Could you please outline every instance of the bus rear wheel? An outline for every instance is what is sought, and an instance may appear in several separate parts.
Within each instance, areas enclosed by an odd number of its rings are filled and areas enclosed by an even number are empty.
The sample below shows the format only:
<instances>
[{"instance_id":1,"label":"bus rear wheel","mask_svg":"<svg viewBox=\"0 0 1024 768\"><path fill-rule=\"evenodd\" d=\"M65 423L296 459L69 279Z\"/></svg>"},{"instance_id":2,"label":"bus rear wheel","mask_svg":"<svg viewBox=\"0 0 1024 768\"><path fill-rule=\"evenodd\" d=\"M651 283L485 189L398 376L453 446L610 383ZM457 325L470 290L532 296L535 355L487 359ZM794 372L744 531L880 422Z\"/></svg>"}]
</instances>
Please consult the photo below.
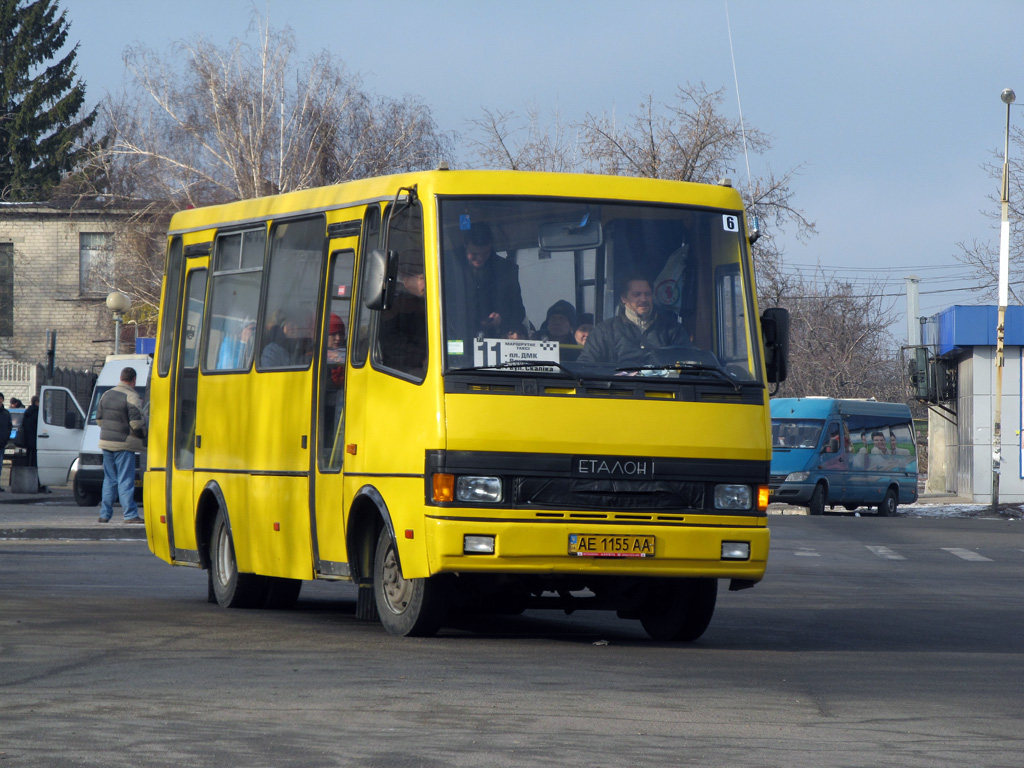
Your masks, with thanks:
<instances>
[{"instance_id":1,"label":"bus rear wheel","mask_svg":"<svg viewBox=\"0 0 1024 768\"><path fill-rule=\"evenodd\" d=\"M445 602L442 592L442 586L437 578L407 579L402 575L395 544L386 526L379 534L374 561L373 580L374 596L381 623L389 634L401 636L430 636L437 632L444 617Z\"/></svg>"},{"instance_id":2,"label":"bus rear wheel","mask_svg":"<svg viewBox=\"0 0 1024 768\"><path fill-rule=\"evenodd\" d=\"M665 582L655 588L640 619L642 626L652 639L659 641L692 641L697 639L705 632L711 621L717 601L717 579L679 579Z\"/></svg>"},{"instance_id":3,"label":"bus rear wheel","mask_svg":"<svg viewBox=\"0 0 1024 768\"><path fill-rule=\"evenodd\" d=\"M231 534L223 511L218 511L212 529L209 547L210 575L210 584L213 596L220 606L226 608L247 608L261 606L267 598L267 583L265 577L238 572Z\"/></svg>"},{"instance_id":4,"label":"bus rear wheel","mask_svg":"<svg viewBox=\"0 0 1024 768\"><path fill-rule=\"evenodd\" d=\"M879 516L895 516L898 504L898 498L897 493L893 488L889 488L885 496L877 508Z\"/></svg>"}]
</instances>

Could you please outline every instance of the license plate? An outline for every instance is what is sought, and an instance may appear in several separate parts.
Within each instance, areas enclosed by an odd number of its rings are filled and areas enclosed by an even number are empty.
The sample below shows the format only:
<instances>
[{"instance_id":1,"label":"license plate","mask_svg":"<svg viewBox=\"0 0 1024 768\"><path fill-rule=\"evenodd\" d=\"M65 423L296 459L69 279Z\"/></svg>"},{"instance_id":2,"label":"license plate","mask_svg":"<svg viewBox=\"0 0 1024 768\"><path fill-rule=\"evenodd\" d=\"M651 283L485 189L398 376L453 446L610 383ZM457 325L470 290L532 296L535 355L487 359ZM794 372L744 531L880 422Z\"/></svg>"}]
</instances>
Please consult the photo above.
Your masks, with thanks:
<instances>
[{"instance_id":1,"label":"license plate","mask_svg":"<svg viewBox=\"0 0 1024 768\"><path fill-rule=\"evenodd\" d=\"M584 534L569 534L568 549L570 555L597 557L655 557L655 536Z\"/></svg>"}]
</instances>

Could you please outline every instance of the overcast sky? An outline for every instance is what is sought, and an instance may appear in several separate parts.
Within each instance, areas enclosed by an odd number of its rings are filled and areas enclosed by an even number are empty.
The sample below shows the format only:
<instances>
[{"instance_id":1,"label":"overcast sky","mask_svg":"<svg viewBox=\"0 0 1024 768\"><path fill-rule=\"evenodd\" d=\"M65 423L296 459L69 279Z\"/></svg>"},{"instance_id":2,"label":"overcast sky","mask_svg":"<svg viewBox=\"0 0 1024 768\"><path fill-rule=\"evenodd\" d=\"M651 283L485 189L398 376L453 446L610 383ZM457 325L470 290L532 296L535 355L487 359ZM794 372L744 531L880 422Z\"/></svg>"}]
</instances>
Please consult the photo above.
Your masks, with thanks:
<instances>
[{"instance_id":1,"label":"overcast sky","mask_svg":"<svg viewBox=\"0 0 1024 768\"><path fill-rule=\"evenodd\" d=\"M431 107L441 129L468 133L484 107L523 112L531 106L569 122L604 111L628 115L647 94L666 103L686 81L726 88L725 111L738 113L727 14L731 29L744 122L773 136L773 150L750 159L752 175L802 168L794 184L796 205L817 225L819 234L807 242L785 240L787 268L813 270L816 265L858 284L884 280L886 293L903 295L906 274L921 276L921 313L929 315L953 303L996 303L996 296L976 298L952 291L969 281L969 272L954 259L958 241L997 240L999 182L981 169L1002 151L1006 112L999 93L1015 87L1024 106L1024 3L1020 0L896 0L851 2L812 0L601 0L571 1L398 0L382 3L342 0L64 0L73 39L79 41L79 73L93 102L122 86L124 47L138 43L166 55L174 42L202 35L221 45L246 34L254 7L278 27L291 26L302 57L326 48L363 76L367 88L386 96L416 95ZM746 183L742 159L733 181ZM1010 117L1017 126L1024 116L1015 105ZM902 313L906 302L895 297L896 309ZM905 325L894 329L902 340Z\"/></svg>"}]
</instances>

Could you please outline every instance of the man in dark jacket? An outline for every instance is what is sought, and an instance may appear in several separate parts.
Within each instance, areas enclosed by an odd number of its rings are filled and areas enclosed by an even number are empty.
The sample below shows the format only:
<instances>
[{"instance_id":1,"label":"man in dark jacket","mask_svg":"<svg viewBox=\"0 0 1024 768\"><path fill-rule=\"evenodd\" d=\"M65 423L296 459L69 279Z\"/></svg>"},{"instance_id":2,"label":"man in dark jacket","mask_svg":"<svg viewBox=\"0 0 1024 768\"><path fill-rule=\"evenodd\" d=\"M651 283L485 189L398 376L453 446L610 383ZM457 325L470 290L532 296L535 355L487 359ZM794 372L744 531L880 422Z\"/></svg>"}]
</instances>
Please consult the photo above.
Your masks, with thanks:
<instances>
[{"instance_id":1,"label":"man in dark jacket","mask_svg":"<svg viewBox=\"0 0 1024 768\"><path fill-rule=\"evenodd\" d=\"M630 277L619 297L623 307L622 313L595 326L590 332L579 358L580 363L605 363L620 367L646 364L650 351L664 347L687 344L689 340L683 328L671 315L656 311L653 300L653 291L650 281L641 277Z\"/></svg>"},{"instance_id":2,"label":"man in dark jacket","mask_svg":"<svg viewBox=\"0 0 1024 768\"><path fill-rule=\"evenodd\" d=\"M494 253L490 226L485 222L474 223L464 234L465 244L464 255L453 260L451 273L446 278L446 288L450 305L446 307L449 320L449 339L496 338L506 338L509 334L522 332L525 313L519 281L518 265Z\"/></svg>"},{"instance_id":3,"label":"man in dark jacket","mask_svg":"<svg viewBox=\"0 0 1024 768\"><path fill-rule=\"evenodd\" d=\"M109 522L113 513L113 501L116 494L119 499L126 523L143 523L134 499L135 479L135 455L144 449L145 425L142 400L135 390L136 372L132 367L122 369L118 386L105 392L99 400L96 417L100 429L99 446L103 454L104 479L99 523Z\"/></svg>"},{"instance_id":4,"label":"man in dark jacket","mask_svg":"<svg viewBox=\"0 0 1024 768\"><path fill-rule=\"evenodd\" d=\"M38 396L31 396L30 404L26 409L23 418L21 430L24 435L24 446L26 453L27 465L31 467L37 466L37 453L36 455L37 441L38 413L39 409L38 404L39 400Z\"/></svg>"}]
</instances>

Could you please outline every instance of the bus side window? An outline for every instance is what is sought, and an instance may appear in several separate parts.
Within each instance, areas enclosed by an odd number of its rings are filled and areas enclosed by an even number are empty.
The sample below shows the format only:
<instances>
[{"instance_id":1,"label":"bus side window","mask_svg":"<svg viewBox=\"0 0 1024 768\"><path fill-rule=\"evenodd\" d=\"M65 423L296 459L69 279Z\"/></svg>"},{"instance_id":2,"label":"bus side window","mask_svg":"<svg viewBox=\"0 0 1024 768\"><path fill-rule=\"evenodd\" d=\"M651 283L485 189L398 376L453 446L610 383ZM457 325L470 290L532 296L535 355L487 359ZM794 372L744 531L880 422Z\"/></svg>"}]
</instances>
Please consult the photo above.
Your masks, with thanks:
<instances>
[{"instance_id":1,"label":"bus side window","mask_svg":"<svg viewBox=\"0 0 1024 768\"><path fill-rule=\"evenodd\" d=\"M203 371L246 370L250 368L254 356L256 320L261 287L266 235L265 226L258 229L218 236L215 244L213 273L210 279L211 304L210 321L207 325L207 340Z\"/></svg>"},{"instance_id":2,"label":"bus side window","mask_svg":"<svg viewBox=\"0 0 1024 768\"><path fill-rule=\"evenodd\" d=\"M374 363L420 380L425 376L427 361L427 319L425 291L425 269L422 239L422 215L418 203L399 209L388 221L389 234L388 248L398 254L397 281L391 306L380 312L374 349Z\"/></svg>"},{"instance_id":3,"label":"bus side window","mask_svg":"<svg viewBox=\"0 0 1024 768\"><path fill-rule=\"evenodd\" d=\"M317 299L323 260L326 226L322 215L313 218L276 223L272 229L264 324L257 366L259 370L290 368L308 368L312 359L315 319L317 315Z\"/></svg>"}]
</instances>

